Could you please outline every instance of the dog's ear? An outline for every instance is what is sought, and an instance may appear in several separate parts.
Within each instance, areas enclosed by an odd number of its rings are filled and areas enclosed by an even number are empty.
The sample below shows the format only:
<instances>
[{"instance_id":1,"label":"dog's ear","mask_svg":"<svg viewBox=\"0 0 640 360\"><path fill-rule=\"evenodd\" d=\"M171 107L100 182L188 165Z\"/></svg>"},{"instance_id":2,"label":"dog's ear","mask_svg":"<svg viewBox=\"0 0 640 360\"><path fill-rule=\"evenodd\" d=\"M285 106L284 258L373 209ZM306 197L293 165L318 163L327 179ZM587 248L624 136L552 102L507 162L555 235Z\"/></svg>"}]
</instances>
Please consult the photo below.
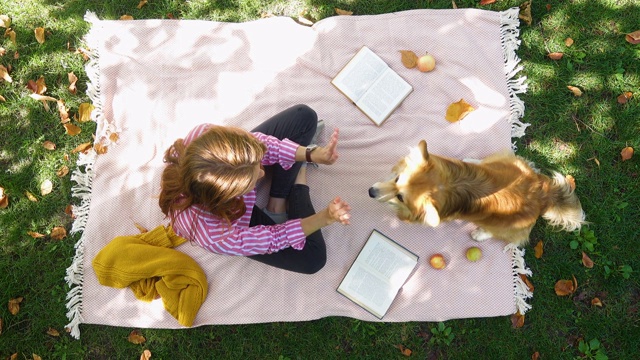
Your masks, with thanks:
<instances>
[{"instance_id":1,"label":"dog's ear","mask_svg":"<svg viewBox=\"0 0 640 360\"><path fill-rule=\"evenodd\" d=\"M424 205L424 210L425 214L424 221L428 226L434 227L438 226L440 222L440 218L437 209L436 209L431 201L427 200Z\"/></svg>"},{"instance_id":2,"label":"dog's ear","mask_svg":"<svg viewBox=\"0 0 640 360\"><path fill-rule=\"evenodd\" d=\"M429 157L429 154L427 148L427 144L425 140L421 140L418 145L420 152L425 161L428 161Z\"/></svg>"}]
</instances>

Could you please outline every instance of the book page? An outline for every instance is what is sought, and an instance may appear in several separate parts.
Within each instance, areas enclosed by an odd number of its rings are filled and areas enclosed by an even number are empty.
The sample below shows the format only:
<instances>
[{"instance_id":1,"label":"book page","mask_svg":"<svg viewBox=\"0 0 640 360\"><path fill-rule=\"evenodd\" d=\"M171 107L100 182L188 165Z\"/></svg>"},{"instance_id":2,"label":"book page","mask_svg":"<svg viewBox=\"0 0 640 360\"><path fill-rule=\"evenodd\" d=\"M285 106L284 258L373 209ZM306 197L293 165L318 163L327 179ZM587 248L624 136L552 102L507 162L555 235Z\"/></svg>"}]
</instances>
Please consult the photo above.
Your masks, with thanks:
<instances>
[{"instance_id":1,"label":"book page","mask_svg":"<svg viewBox=\"0 0 640 360\"><path fill-rule=\"evenodd\" d=\"M368 89L388 67L386 63L377 55L364 45L331 82L349 98L354 102L358 101Z\"/></svg>"},{"instance_id":2,"label":"book page","mask_svg":"<svg viewBox=\"0 0 640 360\"><path fill-rule=\"evenodd\" d=\"M412 86L399 76L396 72L389 68L368 90L356 103L359 108L373 120L376 124L380 125L391 113L408 95L412 90Z\"/></svg>"},{"instance_id":3,"label":"book page","mask_svg":"<svg viewBox=\"0 0 640 360\"><path fill-rule=\"evenodd\" d=\"M397 293L411 273L417 262L417 256L388 239L383 235L374 231L337 290L381 319L395 298Z\"/></svg>"}]
</instances>

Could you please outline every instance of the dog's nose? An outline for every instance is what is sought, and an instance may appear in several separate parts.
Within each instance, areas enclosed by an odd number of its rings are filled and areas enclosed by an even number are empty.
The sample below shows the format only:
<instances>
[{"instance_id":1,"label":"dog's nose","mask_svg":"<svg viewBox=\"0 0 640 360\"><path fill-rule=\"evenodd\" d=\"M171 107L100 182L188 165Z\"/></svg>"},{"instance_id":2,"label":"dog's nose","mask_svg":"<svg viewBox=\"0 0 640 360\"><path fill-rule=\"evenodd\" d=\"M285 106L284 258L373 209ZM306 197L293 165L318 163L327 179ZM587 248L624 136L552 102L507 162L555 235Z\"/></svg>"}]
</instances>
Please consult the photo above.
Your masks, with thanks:
<instances>
[{"instance_id":1,"label":"dog's nose","mask_svg":"<svg viewBox=\"0 0 640 360\"><path fill-rule=\"evenodd\" d=\"M376 198L378 193L377 189L373 187L370 187L368 190L369 196L372 198Z\"/></svg>"}]
</instances>

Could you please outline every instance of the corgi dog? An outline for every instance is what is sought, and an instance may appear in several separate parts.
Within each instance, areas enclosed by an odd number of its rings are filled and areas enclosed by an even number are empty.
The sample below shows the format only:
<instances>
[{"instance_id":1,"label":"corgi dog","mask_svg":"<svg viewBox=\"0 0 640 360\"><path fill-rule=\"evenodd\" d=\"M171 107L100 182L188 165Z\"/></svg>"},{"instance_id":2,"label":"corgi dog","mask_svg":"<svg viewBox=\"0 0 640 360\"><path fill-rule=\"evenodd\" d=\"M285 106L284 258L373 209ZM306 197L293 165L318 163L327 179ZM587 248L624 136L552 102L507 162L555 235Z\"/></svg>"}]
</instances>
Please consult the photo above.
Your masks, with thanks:
<instances>
[{"instance_id":1,"label":"corgi dog","mask_svg":"<svg viewBox=\"0 0 640 360\"><path fill-rule=\"evenodd\" d=\"M427 153L427 141L423 140L392 168L394 175L390 180L376 183L369 188L369 196L380 202L388 204L396 210L398 218L404 221L424 224L435 228L441 221L462 220L471 222L478 226L470 235L476 242L492 238L521 246L528 242L530 233L540 215L552 224L566 231L578 230L585 222L585 215L573 188L564 176L556 172L550 177L542 174L524 159L507 152L492 155L482 160L463 161Z\"/></svg>"}]
</instances>

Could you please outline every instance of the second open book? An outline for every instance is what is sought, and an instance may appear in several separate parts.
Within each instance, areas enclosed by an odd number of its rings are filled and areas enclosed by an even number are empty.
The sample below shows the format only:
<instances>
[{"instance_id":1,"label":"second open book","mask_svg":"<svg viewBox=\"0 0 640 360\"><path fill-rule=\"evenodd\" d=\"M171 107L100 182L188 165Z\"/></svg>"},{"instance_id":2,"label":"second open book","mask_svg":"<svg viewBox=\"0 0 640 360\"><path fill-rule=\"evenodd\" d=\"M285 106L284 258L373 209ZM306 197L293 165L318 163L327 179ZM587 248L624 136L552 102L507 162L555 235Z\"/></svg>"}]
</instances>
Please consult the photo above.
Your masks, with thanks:
<instances>
[{"instance_id":1,"label":"second open book","mask_svg":"<svg viewBox=\"0 0 640 360\"><path fill-rule=\"evenodd\" d=\"M412 91L412 86L389 67L387 63L367 47L363 46L336 76L331 83L348 98L377 125L381 125Z\"/></svg>"}]
</instances>

